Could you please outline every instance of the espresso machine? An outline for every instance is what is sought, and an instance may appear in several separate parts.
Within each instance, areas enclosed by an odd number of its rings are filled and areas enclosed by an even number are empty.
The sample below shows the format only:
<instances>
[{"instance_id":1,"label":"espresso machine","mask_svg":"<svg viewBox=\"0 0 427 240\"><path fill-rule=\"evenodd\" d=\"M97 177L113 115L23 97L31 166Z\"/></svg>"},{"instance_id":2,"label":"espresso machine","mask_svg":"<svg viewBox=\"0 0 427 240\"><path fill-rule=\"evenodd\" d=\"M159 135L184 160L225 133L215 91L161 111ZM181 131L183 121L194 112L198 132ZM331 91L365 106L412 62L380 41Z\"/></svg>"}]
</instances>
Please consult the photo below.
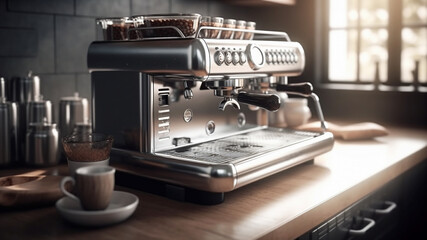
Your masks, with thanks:
<instances>
[{"instance_id":1,"label":"espresso machine","mask_svg":"<svg viewBox=\"0 0 427 240\"><path fill-rule=\"evenodd\" d=\"M175 27L178 36L145 37L141 39L116 41L95 41L88 48L88 61L92 82L92 131L111 134L114 138L112 159L118 163L117 182L175 199L206 204L216 204L223 201L225 193L284 170L311 161L317 156L332 149L334 140L330 132L311 132L268 126L268 112L279 110L281 101L276 92L284 92L314 99L317 114L325 131L323 116L318 99L310 83L288 84L287 77L300 75L305 65L304 50L298 42L293 42L285 32L239 29L245 34L254 34L254 39L233 39L205 38L200 36L202 31L237 31L230 28L202 26L197 28L194 36L188 37ZM160 27L148 27L143 30L155 30Z\"/></svg>"}]
</instances>

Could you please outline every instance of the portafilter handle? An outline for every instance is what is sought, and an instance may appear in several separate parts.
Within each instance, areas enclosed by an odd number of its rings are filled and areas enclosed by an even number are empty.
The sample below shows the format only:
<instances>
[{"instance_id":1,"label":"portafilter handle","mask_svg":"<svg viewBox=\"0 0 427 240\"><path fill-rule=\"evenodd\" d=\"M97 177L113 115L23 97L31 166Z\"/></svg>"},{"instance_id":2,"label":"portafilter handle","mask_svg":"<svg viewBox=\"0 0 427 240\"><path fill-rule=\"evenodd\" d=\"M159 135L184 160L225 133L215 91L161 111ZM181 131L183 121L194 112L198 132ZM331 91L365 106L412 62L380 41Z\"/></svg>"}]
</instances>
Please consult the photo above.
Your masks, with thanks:
<instances>
[{"instance_id":1,"label":"portafilter handle","mask_svg":"<svg viewBox=\"0 0 427 240\"><path fill-rule=\"evenodd\" d=\"M279 92L285 92L289 94L299 95L302 96L306 97L310 97L313 92L313 86L311 83L307 82L302 82L304 83L283 84L277 84L276 86L276 90Z\"/></svg>"},{"instance_id":2,"label":"portafilter handle","mask_svg":"<svg viewBox=\"0 0 427 240\"><path fill-rule=\"evenodd\" d=\"M249 93L246 92L239 92L237 95L237 101L243 103L260 107L270 111L277 111L280 107L280 100L279 96L272 94Z\"/></svg>"},{"instance_id":3,"label":"portafilter handle","mask_svg":"<svg viewBox=\"0 0 427 240\"><path fill-rule=\"evenodd\" d=\"M320 121L322 131L326 131L327 127L324 118L320 103L319 98L313 91L313 86L311 83L307 82L303 82L303 83L283 84L277 84L276 86L276 90L280 92L285 92L292 95L297 95L305 97L310 97L313 99L315 108Z\"/></svg>"}]
</instances>

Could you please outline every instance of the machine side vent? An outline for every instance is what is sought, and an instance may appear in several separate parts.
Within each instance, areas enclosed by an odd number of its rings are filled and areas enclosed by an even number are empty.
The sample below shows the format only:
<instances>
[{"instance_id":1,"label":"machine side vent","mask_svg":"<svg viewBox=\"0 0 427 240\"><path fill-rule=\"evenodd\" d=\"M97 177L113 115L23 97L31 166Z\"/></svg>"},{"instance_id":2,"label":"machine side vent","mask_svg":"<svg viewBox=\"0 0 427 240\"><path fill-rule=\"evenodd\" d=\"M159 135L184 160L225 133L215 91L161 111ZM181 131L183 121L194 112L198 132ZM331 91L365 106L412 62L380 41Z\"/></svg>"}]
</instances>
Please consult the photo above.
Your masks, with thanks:
<instances>
[{"instance_id":1,"label":"machine side vent","mask_svg":"<svg viewBox=\"0 0 427 240\"><path fill-rule=\"evenodd\" d=\"M170 115L169 100L169 96L170 92L169 88L162 88L158 89L158 99L159 109L157 115L157 132L158 140L161 141L170 139L169 132L170 134Z\"/></svg>"}]
</instances>

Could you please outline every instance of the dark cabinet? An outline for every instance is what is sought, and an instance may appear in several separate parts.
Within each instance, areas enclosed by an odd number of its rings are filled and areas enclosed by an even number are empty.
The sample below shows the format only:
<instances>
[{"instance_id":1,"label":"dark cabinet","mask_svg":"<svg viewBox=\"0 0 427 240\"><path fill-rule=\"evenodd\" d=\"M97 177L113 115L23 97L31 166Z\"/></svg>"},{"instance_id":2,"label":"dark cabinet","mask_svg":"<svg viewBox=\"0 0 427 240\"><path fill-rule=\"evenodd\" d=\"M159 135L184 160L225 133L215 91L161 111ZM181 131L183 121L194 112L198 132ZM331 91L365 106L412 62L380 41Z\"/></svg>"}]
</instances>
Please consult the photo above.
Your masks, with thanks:
<instances>
[{"instance_id":1,"label":"dark cabinet","mask_svg":"<svg viewBox=\"0 0 427 240\"><path fill-rule=\"evenodd\" d=\"M298 240L357 240L361 239L365 240L413 239L426 239L425 229L427 228L427 160L417 166L395 179L394 179L378 190L372 193L360 200L330 219L298 238Z\"/></svg>"}]
</instances>

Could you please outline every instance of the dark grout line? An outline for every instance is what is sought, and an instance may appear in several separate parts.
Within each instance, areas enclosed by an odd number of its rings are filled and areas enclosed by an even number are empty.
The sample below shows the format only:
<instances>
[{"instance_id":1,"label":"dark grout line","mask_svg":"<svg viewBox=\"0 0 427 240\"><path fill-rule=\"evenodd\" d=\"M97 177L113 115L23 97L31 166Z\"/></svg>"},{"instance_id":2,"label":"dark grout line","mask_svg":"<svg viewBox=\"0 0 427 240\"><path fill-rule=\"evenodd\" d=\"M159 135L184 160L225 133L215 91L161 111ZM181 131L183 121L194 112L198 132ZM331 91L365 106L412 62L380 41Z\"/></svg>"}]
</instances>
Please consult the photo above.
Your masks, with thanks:
<instances>
[{"instance_id":1,"label":"dark grout line","mask_svg":"<svg viewBox=\"0 0 427 240\"><path fill-rule=\"evenodd\" d=\"M54 71L56 74L57 70L57 47L56 30L56 24L57 16L55 15L53 15L53 56L54 54L53 59Z\"/></svg>"}]
</instances>

